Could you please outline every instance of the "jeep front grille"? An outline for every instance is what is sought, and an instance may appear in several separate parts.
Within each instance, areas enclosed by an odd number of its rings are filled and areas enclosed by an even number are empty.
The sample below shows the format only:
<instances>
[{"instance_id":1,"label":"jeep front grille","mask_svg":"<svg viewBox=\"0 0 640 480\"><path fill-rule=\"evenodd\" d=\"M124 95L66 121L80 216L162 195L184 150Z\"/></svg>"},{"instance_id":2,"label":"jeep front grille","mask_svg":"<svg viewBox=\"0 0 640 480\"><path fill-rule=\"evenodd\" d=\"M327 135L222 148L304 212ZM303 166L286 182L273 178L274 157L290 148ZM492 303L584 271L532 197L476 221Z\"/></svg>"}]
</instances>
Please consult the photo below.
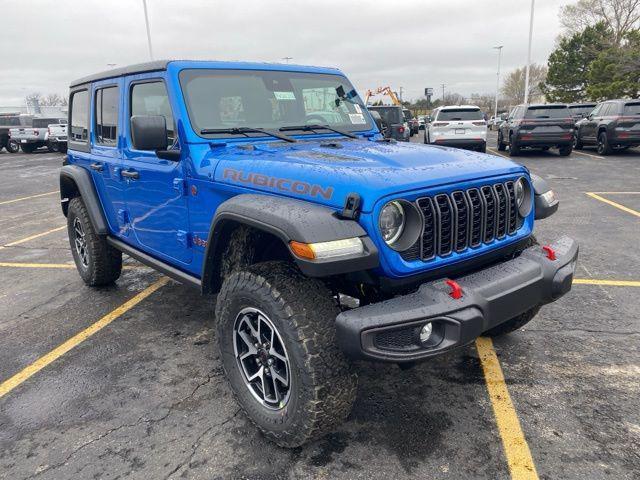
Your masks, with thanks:
<instances>
[{"instance_id":1,"label":"jeep front grille","mask_svg":"<svg viewBox=\"0 0 640 480\"><path fill-rule=\"evenodd\" d=\"M513 235L522 225L523 219L518 216L513 180L466 190L420 198L416 202L424 218L424 228L420 240L407 250L401 252L401 256L408 261L420 259L426 261L439 257L446 257L455 252L460 253L470 248L475 248L481 245L505 239L509 235Z\"/></svg>"}]
</instances>

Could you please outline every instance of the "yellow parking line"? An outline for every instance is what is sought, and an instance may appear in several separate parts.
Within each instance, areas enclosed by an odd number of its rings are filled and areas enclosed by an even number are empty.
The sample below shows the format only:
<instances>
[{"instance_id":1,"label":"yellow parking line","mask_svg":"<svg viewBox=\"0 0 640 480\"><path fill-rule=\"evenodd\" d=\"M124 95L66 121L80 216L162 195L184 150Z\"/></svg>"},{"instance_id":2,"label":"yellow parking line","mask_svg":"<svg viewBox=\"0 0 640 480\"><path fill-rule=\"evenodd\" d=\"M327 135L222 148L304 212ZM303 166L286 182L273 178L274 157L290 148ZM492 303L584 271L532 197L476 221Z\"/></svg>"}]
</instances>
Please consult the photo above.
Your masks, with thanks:
<instances>
[{"instance_id":1,"label":"yellow parking line","mask_svg":"<svg viewBox=\"0 0 640 480\"><path fill-rule=\"evenodd\" d=\"M580 151L574 149L573 152L574 153L581 155L598 159L603 160L606 158L604 157L591 154L590 154Z\"/></svg>"},{"instance_id":2,"label":"yellow parking line","mask_svg":"<svg viewBox=\"0 0 640 480\"><path fill-rule=\"evenodd\" d=\"M488 150L495 154L508 159L510 159L512 158L508 156L499 152L500 151L495 150L492 148L487 148L487 150Z\"/></svg>"},{"instance_id":3,"label":"yellow parking line","mask_svg":"<svg viewBox=\"0 0 640 480\"><path fill-rule=\"evenodd\" d=\"M0 250L9 247L21 244L40 237L68 228L66 226L62 226L37 234L15 241L8 243L4 245L0 245Z\"/></svg>"},{"instance_id":4,"label":"yellow parking line","mask_svg":"<svg viewBox=\"0 0 640 480\"><path fill-rule=\"evenodd\" d=\"M585 194L591 197L608 204L614 207L638 217L640 217L640 212L637 211L620 204L607 199L600 196L593 192L585 192Z\"/></svg>"},{"instance_id":5,"label":"yellow parking line","mask_svg":"<svg viewBox=\"0 0 640 480\"><path fill-rule=\"evenodd\" d=\"M0 202L0 205L4 205L22 201L31 199L50 195L59 193L57 190L55 191L33 195L25 197L22 197L10 200Z\"/></svg>"},{"instance_id":6,"label":"yellow parking line","mask_svg":"<svg viewBox=\"0 0 640 480\"><path fill-rule=\"evenodd\" d=\"M589 192L592 193L602 195L610 194L619 195L640 195L640 192L635 191L627 192L623 192L617 191L619 192Z\"/></svg>"},{"instance_id":7,"label":"yellow parking line","mask_svg":"<svg viewBox=\"0 0 640 480\"><path fill-rule=\"evenodd\" d=\"M580 278L572 280L574 284L590 285L611 286L634 287L640 287L640 281L633 281L611 280L587 279L578 279Z\"/></svg>"},{"instance_id":8,"label":"yellow parking line","mask_svg":"<svg viewBox=\"0 0 640 480\"><path fill-rule=\"evenodd\" d=\"M0 384L0 398L8 393L44 368L105 327L135 306L163 286L170 280L166 277L163 277L157 281L119 307L112 311L90 326L69 339L53 350L41 357L18 373Z\"/></svg>"},{"instance_id":9,"label":"yellow parking line","mask_svg":"<svg viewBox=\"0 0 640 480\"><path fill-rule=\"evenodd\" d=\"M496 421L503 445L512 480L537 480L538 476L529 447L525 438L515 409L510 397L499 361L490 338L481 337L475 340L483 370L489 396L491 400Z\"/></svg>"}]
</instances>

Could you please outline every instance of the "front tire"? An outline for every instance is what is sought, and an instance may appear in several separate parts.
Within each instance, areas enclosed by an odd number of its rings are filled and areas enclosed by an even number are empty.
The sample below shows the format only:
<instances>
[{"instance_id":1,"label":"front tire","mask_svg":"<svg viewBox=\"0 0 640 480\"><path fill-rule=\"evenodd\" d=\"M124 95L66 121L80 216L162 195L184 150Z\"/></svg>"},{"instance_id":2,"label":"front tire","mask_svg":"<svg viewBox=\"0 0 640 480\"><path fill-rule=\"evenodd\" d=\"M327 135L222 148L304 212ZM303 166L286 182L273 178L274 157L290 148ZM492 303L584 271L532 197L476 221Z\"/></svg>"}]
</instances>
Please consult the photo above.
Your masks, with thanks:
<instances>
[{"instance_id":1,"label":"front tire","mask_svg":"<svg viewBox=\"0 0 640 480\"><path fill-rule=\"evenodd\" d=\"M120 276L122 268L122 253L108 244L105 237L97 234L94 229L87 210L81 197L75 197L70 200L67 216L68 235L72 253L78 272L85 283L90 286L101 286L112 284Z\"/></svg>"},{"instance_id":2,"label":"front tire","mask_svg":"<svg viewBox=\"0 0 640 480\"><path fill-rule=\"evenodd\" d=\"M574 135L574 139L573 146L575 150L582 150L584 147L584 145L580 139L579 135L579 131L576 131Z\"/></svg>"},{"instance_id":3,"label":"front tire","mask_svg":"<svg viewBox=\"0 0 640 480\"><path fill-rule=\"evenodd\" d=\"M502 132L498 131L497 148L500 151L505 151L506 149L506 145L503 140Z\"/></svg>"},{"instance_id":4,"label":"front tire","mask_svg":"<svg viewBox=\"0 0 640 480\"><path fill-rule=\"evenodd\" d=\"M346 419L351 410L357 392L357 377L336 343L335 318L339 312L330 293L321 282L303 276L295 266L285 262L264 262L230 274L225 280L218 296L216 307L217 335L223 368L238 403L252 422L271 440L283 447L293 448L325 435Z\"/></svg>"},{"instance_id":5,"label":"front tire","mask_svg":"<svg viewBox=\"0 0 640 480\"><path fill-rule=\"evenodd\" d=\"M517 330L521 328L532 320L536 316L541 307L537 306L501 324L485 332L483 335L493 337L501 336Z\"/></svg>"},{"instance_id":6,"label":"front tire","mask_svg":"<svg viewBox=\"0 0 640 480\"><path fill-rule=\"evenodd\" d=\"M10 153L15 154L19 152L20 148L20 146L18 142L14 140L9 140L9 141L6 146L7 151Z\"/></svg>"},{"instance_id":7,"label":"front tire","mask_svg":"<svg viewBox=\"0 0 640 480\"><path fill-rule=\"evenodd\" d=\"M21 144L20 148L22 149L23 153L29 154L34 152L36 148L34 145L28 144Z\"/></svg>"}]
</instances>

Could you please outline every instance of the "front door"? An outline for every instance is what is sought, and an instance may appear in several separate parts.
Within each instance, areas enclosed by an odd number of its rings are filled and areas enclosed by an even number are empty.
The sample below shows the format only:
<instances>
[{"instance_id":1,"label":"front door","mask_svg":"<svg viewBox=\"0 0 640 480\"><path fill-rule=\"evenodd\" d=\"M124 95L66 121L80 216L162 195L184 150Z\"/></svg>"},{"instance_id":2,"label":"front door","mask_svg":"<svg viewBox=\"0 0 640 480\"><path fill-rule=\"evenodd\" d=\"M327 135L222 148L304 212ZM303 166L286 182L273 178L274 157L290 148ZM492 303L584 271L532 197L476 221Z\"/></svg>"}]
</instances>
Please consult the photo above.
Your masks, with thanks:
<instances>
[{"instance_id":1,"label":"front door","mask_svg":"<svg viewBox=\"0 0 640 480\"><path fill-rule=\"evenodd\" d=\"M178 142L172 110L165 83L162 78L152 79L127 79L127 136L123 153L123 167L121 175L126 184L125 193L128 219L131 229L132 239L140 249L160 259L180 262L186 265L190 263L192 258L188 232L189 222L184 176L184 167L181 161L159 159L154 152L134 150L130 136L130 118L134 115L163 115L166 119L169 145L174 145Z\"/></svg>"}]
</instances>

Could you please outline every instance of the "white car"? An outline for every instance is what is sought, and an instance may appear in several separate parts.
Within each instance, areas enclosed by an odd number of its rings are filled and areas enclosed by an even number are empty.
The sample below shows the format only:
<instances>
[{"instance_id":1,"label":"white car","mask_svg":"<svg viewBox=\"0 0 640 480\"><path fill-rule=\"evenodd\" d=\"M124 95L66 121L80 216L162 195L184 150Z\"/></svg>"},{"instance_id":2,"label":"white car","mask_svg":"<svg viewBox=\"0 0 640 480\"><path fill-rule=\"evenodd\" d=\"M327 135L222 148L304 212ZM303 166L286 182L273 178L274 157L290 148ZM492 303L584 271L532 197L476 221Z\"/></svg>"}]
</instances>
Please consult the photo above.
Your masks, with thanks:
<instances>
[{"instance_id":1,"label":"white car","mask_svg":"<svg viewBox=\"0 0 640 480\"><path fill-rule=\"evenodd\" d=\"M432 121L425 126L424 143L470 149L486 152L487 124L483 113L478 106L468 105L459 105L457 106L444 106L436 109L431 113Z\"/></svg>"}]
</instances>

